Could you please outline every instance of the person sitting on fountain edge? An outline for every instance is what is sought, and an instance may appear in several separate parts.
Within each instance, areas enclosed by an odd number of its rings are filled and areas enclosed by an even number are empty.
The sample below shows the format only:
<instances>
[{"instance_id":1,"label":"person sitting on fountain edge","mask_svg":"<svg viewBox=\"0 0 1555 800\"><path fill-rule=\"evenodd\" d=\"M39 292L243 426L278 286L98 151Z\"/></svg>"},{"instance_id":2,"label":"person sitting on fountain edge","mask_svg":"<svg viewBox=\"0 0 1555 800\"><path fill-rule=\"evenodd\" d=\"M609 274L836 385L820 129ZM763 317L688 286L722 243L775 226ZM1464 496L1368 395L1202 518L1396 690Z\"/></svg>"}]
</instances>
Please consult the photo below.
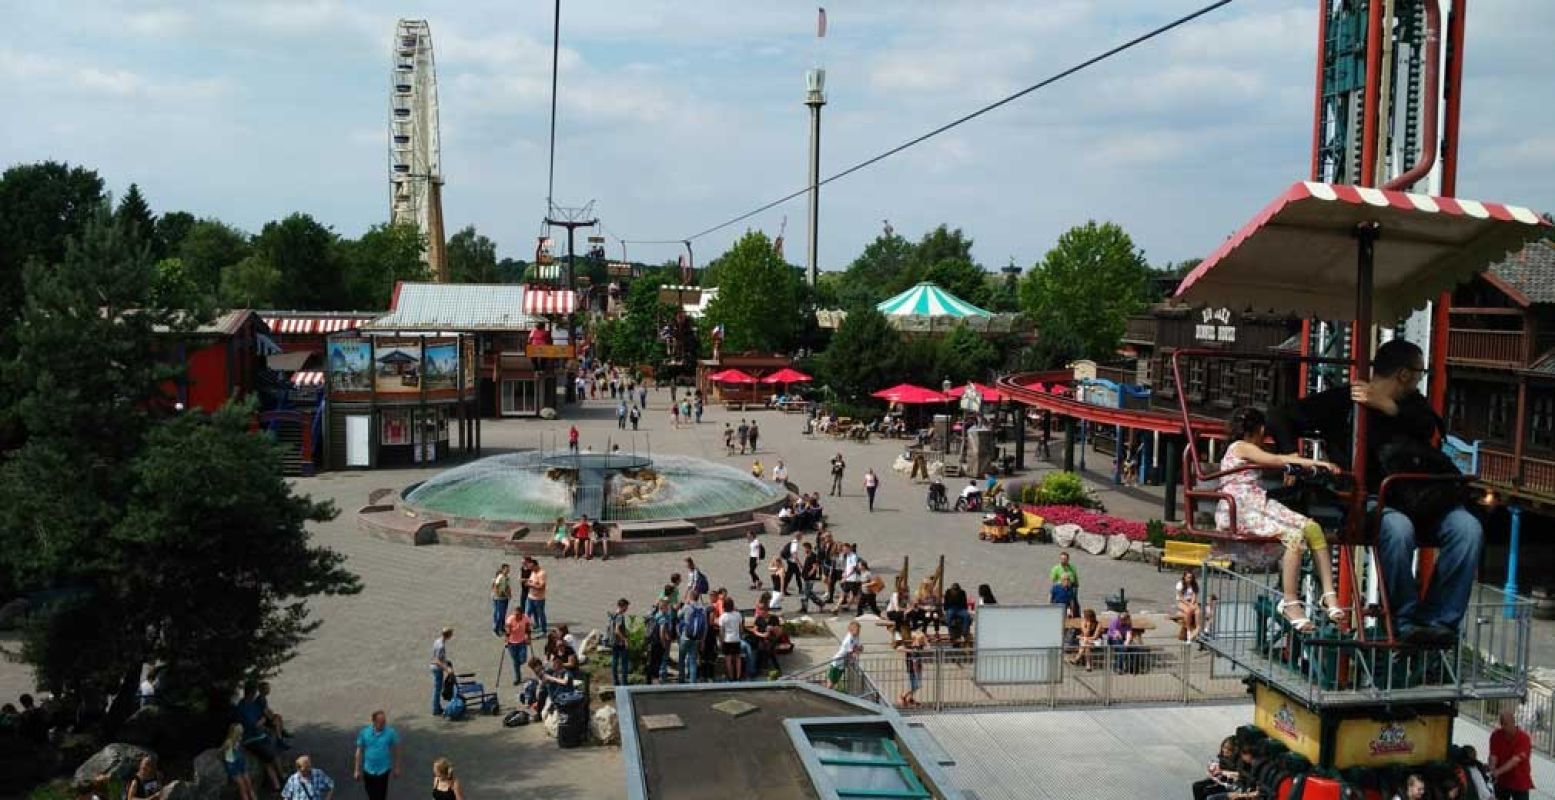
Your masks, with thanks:
<instances>
[{"instance_id":1,"label":"person sitting on fountain edge","mask_svg":"<svg viewBox=\"0 0 1555 800\"><path fill-rule=\"evenodd\" d=\"M1438 488L1389 494L1380 525L1377 550L1399 637L1408 643L1452 643L1470 600L1483 542L1483 524L1461 504L1461 493L1442 501L1443 492L1458 491L1447 484L1414 484ZM1367 492L1375 495L1389 463L1405 454L1416 462L1412 468L1393 471L1446 471L1419 468L1418 464L1445 459L1431 446L1436 433L1444 430L1444 424L1418 390L1425 367L1421 348L1401 338L1380 345L1373 359L1371 380L1338 386L1271 411L1267 427L1279 453L1295 453L1300 436L1321 438L1327 454L1343 467L1350 468L1353 405L1367 409ZM1421 600L1413 567L1416 549L1423 544L1440 547L1426 596Z\"/></svg>"}]
</instances>

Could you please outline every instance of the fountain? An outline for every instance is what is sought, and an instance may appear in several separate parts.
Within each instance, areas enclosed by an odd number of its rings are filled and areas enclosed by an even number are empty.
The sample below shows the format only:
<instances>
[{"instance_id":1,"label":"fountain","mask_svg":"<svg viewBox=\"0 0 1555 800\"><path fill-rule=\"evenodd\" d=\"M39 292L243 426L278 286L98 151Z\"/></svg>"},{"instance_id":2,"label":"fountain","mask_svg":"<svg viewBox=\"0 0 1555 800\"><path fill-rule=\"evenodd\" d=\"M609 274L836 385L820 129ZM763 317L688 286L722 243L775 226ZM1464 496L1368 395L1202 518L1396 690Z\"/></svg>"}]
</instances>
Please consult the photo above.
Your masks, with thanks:
<instances>
[{"instance_id":1,"label":"fountain","mask_svg":"<svg viewBox=\"0 0 1555 800\"><path fill-rule=\"evenodd\" d=\"M634 550L700 546L707 540L743 535L746 530L768 528L770 515L788 497L785 490L732 467L692 457L528 451L488 457L449 470L400 492L393 503L378 501L359 512L359 526L385 538L425 543L456 543L504 547L522 552L542 552L557 517L573 520L582 515L603 522L612 533L612 547ZM391 490L374 496L394 496Z\"/></svg>"}]
</instances>

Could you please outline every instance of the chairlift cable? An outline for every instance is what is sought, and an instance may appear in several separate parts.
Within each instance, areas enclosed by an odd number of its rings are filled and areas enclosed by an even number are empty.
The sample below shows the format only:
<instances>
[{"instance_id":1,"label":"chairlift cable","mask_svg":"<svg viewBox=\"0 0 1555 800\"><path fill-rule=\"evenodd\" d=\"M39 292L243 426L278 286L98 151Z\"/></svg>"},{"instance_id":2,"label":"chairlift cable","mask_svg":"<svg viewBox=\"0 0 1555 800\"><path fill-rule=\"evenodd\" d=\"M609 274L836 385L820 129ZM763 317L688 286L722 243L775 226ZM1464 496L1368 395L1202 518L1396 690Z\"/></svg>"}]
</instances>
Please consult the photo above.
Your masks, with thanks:
<instances>
[{"instance_id":1,"label":"chairlift cable","mask_svg":"<svg viewBox=\"0 0 1555 800\"><path fill-rule=\"evenodd\" d=\"M556 144L556 130L557 112L560 20L561 0L555 0L553 20L553 53L550 119L548 177L546 217L550 217L554 208L554 175Z\"/></svg>"},{"instance_id":2,"label":"chairlift cable","mask_svg":"<svg viewBox=\"0 0 1555 800\"><path fill-rule=\"evenodd\" d=\"M832 175L818 182L816 188L848 176L1032 93L1056 83L1228 5L1235 0L1216 0L1207 5L1071 66L1036 83ZM679 244L698 239L750 218L808 193L812 187L807 186L681 240L635 240L628 243L641 244Z\"/></svg>"}]
</instances>

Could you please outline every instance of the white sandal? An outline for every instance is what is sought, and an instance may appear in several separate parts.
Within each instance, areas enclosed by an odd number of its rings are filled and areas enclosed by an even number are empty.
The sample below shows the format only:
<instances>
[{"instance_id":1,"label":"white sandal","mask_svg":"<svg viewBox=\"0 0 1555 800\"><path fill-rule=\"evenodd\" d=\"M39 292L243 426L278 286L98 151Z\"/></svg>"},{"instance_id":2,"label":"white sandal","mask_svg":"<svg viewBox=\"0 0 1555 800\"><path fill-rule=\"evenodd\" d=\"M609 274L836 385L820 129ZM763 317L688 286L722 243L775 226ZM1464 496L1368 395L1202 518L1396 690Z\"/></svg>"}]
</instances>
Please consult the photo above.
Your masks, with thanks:
<instances>
[{"instance_id":1,"label":"white sandal","mask_svg":"<svg viewBox=\"0 0 1555 800\"><path fill-rule=\"evenodd\" d=\"M1348 609L1338 604L1338 597L1336 592L1326 592L1320 596L1320 605L1324 599L1332 597L1334 600L1334 605L1329 605L1323 604L1328 618L1335 623L1342 623L1348 618Z\"/></svg>"},{"instance_id":2,"label":"white sandal","mask_svg":"<svg viewBox=\"0 0 1555 800\"><path fill-rule=\"evenodd\" d=\"M1281 616L1299 633L1306 634L1313 632L1316 626L1309 618L1304 615L1292 618L1285 614L1285 608L1293 606L1304 609L1304 603L1299 600L1280 600L1276 606L1276 611Z\"/></svg>"}]
</instances>

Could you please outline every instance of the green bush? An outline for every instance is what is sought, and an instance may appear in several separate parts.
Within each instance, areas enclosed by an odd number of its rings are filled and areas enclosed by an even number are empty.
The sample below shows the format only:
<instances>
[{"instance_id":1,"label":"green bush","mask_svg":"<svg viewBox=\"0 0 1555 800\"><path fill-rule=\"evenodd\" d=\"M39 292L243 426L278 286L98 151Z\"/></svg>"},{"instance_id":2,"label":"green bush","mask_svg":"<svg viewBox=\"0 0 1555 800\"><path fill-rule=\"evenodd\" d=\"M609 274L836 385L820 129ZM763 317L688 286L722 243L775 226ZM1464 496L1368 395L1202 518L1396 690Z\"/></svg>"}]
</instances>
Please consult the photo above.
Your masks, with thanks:
<instances>
[{"instance_id":1,"label":"green bush","mask_svg":"<svg viewBox=\"0 0 1555 800\"><path fill-rule=\"evenodd\" d=\"M1147 520L1146 527L1147 542L1151 547L1163 548L1165 542L1167 529L1163 521L1156 519Z\"/></svg>"},{"instance_id":2,"label":"green bush","mask_svg":"<svg viewBox=\"0 0 1555 800\"><path fill-rule=\"evenodd\" d=\"M1099 499L1089 490L1080 476L1072 472L1052 472L1045 476L1036 490L1034 503L1038 505L1069 505L1095 509L1102 508Z\"/></svg>"}]
</instances>

